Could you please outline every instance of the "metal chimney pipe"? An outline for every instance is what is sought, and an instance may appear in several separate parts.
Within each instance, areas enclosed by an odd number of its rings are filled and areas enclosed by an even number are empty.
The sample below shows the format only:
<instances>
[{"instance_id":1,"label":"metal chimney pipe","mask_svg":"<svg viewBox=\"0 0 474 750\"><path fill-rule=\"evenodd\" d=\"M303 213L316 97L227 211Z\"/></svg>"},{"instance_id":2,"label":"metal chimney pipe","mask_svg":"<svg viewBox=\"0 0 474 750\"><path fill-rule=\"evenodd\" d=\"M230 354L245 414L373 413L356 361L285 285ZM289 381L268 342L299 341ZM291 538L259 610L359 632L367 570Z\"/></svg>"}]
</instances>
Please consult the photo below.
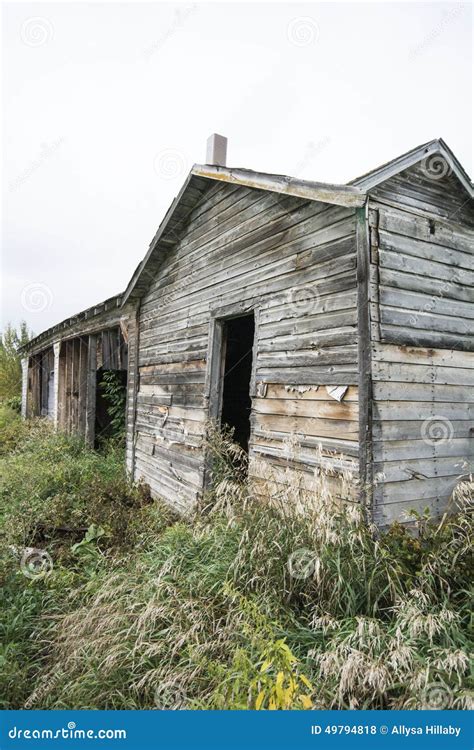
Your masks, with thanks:
<instances>
[{"instance_id":1,"label":"metal chimney pipe","mask_svg":"<svg viewBox=\"0 0 474 750\"><path fill-rule=\"evenodd\" d=\"M227 144L227 138L221 135L214 133L207 139L206 156L206 165L226 166Z\"/></svg>"}]
</instances>

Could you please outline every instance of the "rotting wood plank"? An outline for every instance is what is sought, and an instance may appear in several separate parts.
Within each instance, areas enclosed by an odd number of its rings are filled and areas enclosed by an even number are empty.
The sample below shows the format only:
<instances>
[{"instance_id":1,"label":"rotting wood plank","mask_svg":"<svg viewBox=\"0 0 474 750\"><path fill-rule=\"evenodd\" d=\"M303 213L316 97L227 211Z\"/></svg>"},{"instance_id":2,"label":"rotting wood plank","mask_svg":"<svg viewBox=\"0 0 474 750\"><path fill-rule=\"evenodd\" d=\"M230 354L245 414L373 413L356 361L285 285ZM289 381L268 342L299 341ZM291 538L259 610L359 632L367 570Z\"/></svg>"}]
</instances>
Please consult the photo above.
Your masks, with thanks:
<instances>
[{"instance_id":1,"label":"rotting wood plank","mask_svg":"<svg viewBox=\"0 0 474 750\"><path fill-rule=\"evenodd\" d=\"M264 367L307 367L329 365L335 368L341 365L351 365L355 359L357 335L351 331L342 333L337 332L332 337L318 337L314 336L312 342L304 342L307 348L303 345L294 351L289 341L287 347L277 340L273 347L269 344L258 350L257 357L257 367Z\"/></svg>"},{"instance_id":2,"label":"rotting wood plank","mask_svg":"<svg viewBox=\"0 0 474 750\"><path fill-rule=\"evenodd\" d=\"M410 383L384 382L378 381L373 384L374 400L382 402L403 401L421 403L427 402L432 404L437 402L462 403L470 404L474 403L474 389L468 386L456 385L445 385L433 384L429 385L422 383Z\"/></svg>"},{"instance_id":3,"label":"rotting wood plank","mask_svg":"<svg viewBox=\"0 0 474 750\"><path fill-rule=\"evenodd\" d=\"M308 386L294 386L290 384L285 385L268 382L266 386L265 400L278 399L289 399L301 401L314 400L332 402L334 401L328 394L325 387L312 385ZM344 397L344 403L358 401L358 390L356 386L350 386Z\"/></svg>"},{"instance_id":4,"label":"rotting wood plank","mask_svg":"<svg viewBox=\"0 0 474 750\"><path fill-rule=\"evenodd\" d=\"M406 363L408 364L401 363L373 361L373 379L386 382L397 381L395 382L417 383L449 385L465 385L474 386L474 370L466 368Z\"/></svg>"},{"instance_id":5,"label":"rotting wood plank","mask_svg":"<svg viewBox=\"0 0 474 750\"><path fill-rule=\"evenodd\" d=\"M88 336L87 357L86 394L86 413L85 436L87 444L93 447L95 439L96 396L97 372L97 336L93 334Z\"/></svg>"},{"instance_id":6,"label":"rotting wood plank","mask_svg":"<svg viewBox=\"0 0 474 750\"><path fill-rule=\"evenodd\" d=\"M442 413L434 415L427 411L426 416L419 420L400 420L382 421L374 418L373 427L373 442L382 441L418 439L424 441L433 448L437 442L449 442L455 438L467 438L472 435L471 430L472 422L468 419L459 420L446 418ZM438 429L441 436L436 440ZM435 433L435 437L431 439L431 432Z\"/></svg>"},{"instance_id":7,"label":"rotting wood plank","mask_svg":"<svg viewBox=\"0 0 474 750\"><path fill-rule=\"evenodd\" d=\"M407 330L406 327L382 325L380 328L383 340L393 343L408 344L418 347L431 347L435 341L437 346L443 346L447 349L452 349L461 348L467 352L474 352L473 337L460 334L451 334L436 332L435 336L430 332L417 329Z\"/></svg>"},{"instance_id":8,"label":"rotting wood plank","mask_svg":"<svg viewBox=\"0 0 474 750\"><path fill-rule=\"evenodd\" d=\"M327 401L316 400L280 399L255 398L252 403L252 407L255 414L271 414L282 416L323 417L329 419L358 421L358 402L349 402L345 401L339 402L329 398Z\"/></svg>"},{"instance_id":9,"label":"rotting wood plank","mask_svg":"<svg viewBox=\"0 0 474 750\"><path fill-rule=\"evenodd\" d=\"M414 347L408 344L399 346L391 344L382 344L372 343L372 357L374 361L389 363L411 364L415 365L419 364L434 365L439 368L443 367L447 367L451 369L460 368L474 368L474 354L461 351L448 350L423 347Z\"/></svg>"},{"instance_id":10,"label":"rotting wood plank","mask_svg":"<svg viewBox=\"0 0 474 750\"><path fill-rule=\"evenodd\" d=\"M474 456L469 463L469 459L463 456L457 457L450 456L446 457L436 457L436 461L427 461L426 457L420 458L407 459L402 462L398 460L378 462L374 463L374 476L376 480L379 475L383 475L383 481L389 482L396 482L405 481L411 478L435 478L438 476L455 476L464 474L474 471Z\"/></svg>"},{"instance_id":11,"label":"rotting wood plank","mask_svg":"<svg viewBox=\"0 0 474 750\"><path fill-rule=\"evenodd\" d=\"M345 439L339 437L302 435L299 438L298 445L304 448L321 449L325 456L344 455L354 457L358 457L358 441ZM252 433L251 440L251 446L262 445L266 445L271 442L275 444L288 444L288 440L291 434L275 430L269 431L262 429L256 424Z\"/></svg>"},{"instance_id":12,"label":"rotting wood plank","mask_svg":"<svg viewBox=\"0 0 474 750\"><path fill-rule=\"evenodd\" d=\"M350 420L291 416L280 416L276 414L254 414L251 418L252 425L269 434L274 431L285 432L288 434L301 435L306 435L316 437L332 437L340 439L356 440L358 433L357 423Z\"/></svg>"},{"instance_id":13,"label":"rotting wood plank","mask_svg":"<svg viewBox=\"0 0 474 750\"><path fill-rule=\"evenodd\" d=\"M387 461L404 461L410 459L428 459L450 457L457 461L461 456L469 456L472 451L472 438L464 432L464 437L453 437L448 441L440 441L434 444L431 444L423 440L420 432L413 438L404 438L396 440L375 440L373 445L374 459L376 462Z\"/></svg>"},{"instance_id":14,"label":"rotting wood plank","mask_svg":"<svg viewBox=\"0 0 474 750\"><path fill-rule=\"evenodd\" d=\"M431 416L440 415L447 419L463 420L466 419L474 419L474 403L458 402L452 403L432 400L422 401L399 401L395 400L385 401L377 400L374 404L374 419L389 422L395 420L417 421L426 419ZM471 397L474 401L474 392L471 392ZM428 391L425 397L430 395Z\"/></svg>"}]
</instances>

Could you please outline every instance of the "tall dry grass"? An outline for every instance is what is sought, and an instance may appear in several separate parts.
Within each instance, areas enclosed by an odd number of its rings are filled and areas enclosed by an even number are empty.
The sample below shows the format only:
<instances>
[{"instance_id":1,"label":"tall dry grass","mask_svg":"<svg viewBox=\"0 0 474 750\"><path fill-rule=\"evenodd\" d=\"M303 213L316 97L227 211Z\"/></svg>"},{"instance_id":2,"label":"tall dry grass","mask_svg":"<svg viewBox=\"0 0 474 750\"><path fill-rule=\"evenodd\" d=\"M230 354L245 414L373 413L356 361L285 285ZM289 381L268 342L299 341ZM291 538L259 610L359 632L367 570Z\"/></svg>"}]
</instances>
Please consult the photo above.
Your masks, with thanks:
<instances>
[{"instance_id":1,"label":"tall dry grass","mask_svg":"<svg viewBox=\"0 0 474 750\"><path fill-rule=\"evenodd\" d=\"M176 520L158 502L144 507L133 536L117 537L106 546L101 538L90 543L87 558L72 561L66 554L44 582L21 582L29 592L45 594L29 639L36 645L30 657L30 690L21 700L34 708L467 708L472 699L469 665L473 637L469 631L472 558L472 482L459 489L456 514L439 522L413 521L420 533L416 536L398 524L381 534L366 524L357 505L335 496L324 470L311 481L282 490L280 479L260 468L263 478L279 486L266 502L255 495L255 483L246 479L246 457L229 439L214 432L208 437L212 489L192 515ZM130 518L136 518L136 508L130 508Z\"/></svg>"}]
</instances>

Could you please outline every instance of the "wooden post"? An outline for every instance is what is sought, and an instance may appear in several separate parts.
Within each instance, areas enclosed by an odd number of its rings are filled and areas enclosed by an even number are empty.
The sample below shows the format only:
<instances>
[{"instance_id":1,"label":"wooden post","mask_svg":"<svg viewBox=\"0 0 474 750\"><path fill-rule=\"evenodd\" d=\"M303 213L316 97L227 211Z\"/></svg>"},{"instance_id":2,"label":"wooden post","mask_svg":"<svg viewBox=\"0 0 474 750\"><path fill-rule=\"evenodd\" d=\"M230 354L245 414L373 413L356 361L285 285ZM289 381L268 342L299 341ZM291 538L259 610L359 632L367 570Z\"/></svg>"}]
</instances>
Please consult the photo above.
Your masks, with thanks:
<instances>
[{"instance_id":1,"label":"wooden post","mask_svg":"<svg viewBox=\"0 0 474 750\"><path fill-rule=\"evenodd\" d=\"M359 409L359 466L360 500L363 507L366 520L370 522L372 518L372 407L372 363L369 293L370 255L368 219L365 208L357 208L356 213L357 271L358 293L358 364L359 378L358 387Z\"/></svg>"},{"instance_id":2,"label":"wooden post","mask_svg":"<svg viewBox=\"0 0 474 750\"><path fill-rule=\"evenodd\" d=\"M59 429L66 429L66 402L67 398L66 394L67 384L67 368L66 364L67 348L67 341L60 343L59 359L58 368L59 366L58 381L58 391L57 414L57 425Z\"/></svg>"},{"instance_id":3,"label":"wooden post","mask_svg":"<svg viewBox=\"0 0 474 750\"><path fill-rule=\"evenodd\" d=\"M48 392L49 370L49 362L48 351L43 351L38 356L38 365L37 363L39 379L39 416L46 417L48 413Z\"/></svg>"},{"instance_id":4,"label":"wooden post","mask_svg":"<svg viewBox=\"0 0 474 750\"><path fill-rule=\"evenodd\" d=\"M27 356L21 359L22 374L21 411L22 419L26 419L28 415L28 410L27 406L28 402L28 379L29 357Z\"/></svg>"},{"instance_id":5,"label":"wooden post","mask_svg":"<svg viewBox=\"0 0 474 750\"><path fill-rule=\"evenodd\" d=\"M55 431L58 427L59 421L59 380L61 375L60 368L60 360L61 342L53 342L54 366L53 365L54 374L53 406L53 424Z\"/></svg>"},{"instance_id":6,"label":"wooden post","mask_svg":"<svg viewBox=\"0 0 474 750\"><path fill-rule=\"evenodd\" d=\"M85 438L86 434L86 426L87 420L86 416L87 410L87 397L88 375L88 337L81 336L79 340L79 369L78 398L78 433Z\"/></svg>"},{"instance_id":7,"label":"wooden post","mask_svg":"<svg viewBox=\"0 0 474 750\"><path fill-rule=\"evenodd\" d=\"M219 419L222 405L223 377L223 369L225 360L224 327L223 321L212 317L210 325L208 350L209 354L210 367L208 368L209 376L206 385L206 396L208 400L208 414L210 419L214 421Z\"/></svg>"},{"instance_id":8,"label":"wooden post","mask_svg":"<svg viewBox=\"0 0 474 750\"><path fill-rule=\"evenodd\" d=\"M28 383L27 406L27 417L38 417L41 413L41 374L40 370L41 366L41 355L34 355L29 358L28 369Z\"/></svg>"},{"instance_id":9,"label":"wooden post","mask_svg":"<svg viewBox=\"0 0 474 750\"><path fill-rule=\"evenodd\" d=\"M64 379L63 397L61 407L61 424L65 432L70 433L70 418L71 396L71 364L70 360L71 356L71 344L70 340L66 340L64 343L63 359Z\"/></svg>"},{"instance_id":10,"label":"wooden post","mask_svg":"<svg viewBox=\"0 0 474 750\"><path fill-rule=\"evenodd\" d=\"M95 439L96 394L97 362L97 335L89 335L88 339L87 354L86 394L86 410L85 439L87 444L93 447Z\"/></svg>"},{"instance_id":11,"label":"wooden post","mask_svg":"<svg viewBox=\"0 0 474 750\"><path fill-rule=\"evenodd\" d=\"M80 394L80 338L77 337L71 340L71 359L72 363L71 380L71 414L70 418L71 428L71 433L76 435L80 434L79 402Z\"/></svg>"}]
</instances>

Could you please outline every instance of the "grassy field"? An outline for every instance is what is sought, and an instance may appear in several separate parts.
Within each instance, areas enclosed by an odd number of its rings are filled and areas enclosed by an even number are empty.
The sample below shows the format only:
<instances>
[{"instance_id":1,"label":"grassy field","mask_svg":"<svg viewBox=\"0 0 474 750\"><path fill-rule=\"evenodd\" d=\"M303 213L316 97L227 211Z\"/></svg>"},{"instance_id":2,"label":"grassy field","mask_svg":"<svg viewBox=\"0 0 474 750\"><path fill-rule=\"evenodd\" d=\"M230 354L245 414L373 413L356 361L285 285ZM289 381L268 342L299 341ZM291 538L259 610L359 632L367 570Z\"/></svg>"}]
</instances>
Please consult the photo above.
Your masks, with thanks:
<instances>
[{"instance_id":1,"label":"grassy field","mask_svg":"<svg viewBox=\"0 0 474 750\"><path fill-rule=\"evenodd\" d=\"M242 459L227 440L214 438L214 487L201 508L181 519L160 503L151 499L145 486L129 484L124 474L122 449L110 445L95 454L75 439L52 433L44 421L21 422L17 414L5 408L0 411L0 643L0 708L194 708L198 709L347 708L467 708L472 706L469 659L472 648L470 593L472 562L472 521L467 509L473 486L465 485L458 494L459 513L439 525L420 518L417 539L396 525L381 536L365 525L354 507L341 508L327 496L316 497L315 508L302 517L285 501L270 506L253 501L235 465Z\"/></svg>"}]
</instances>

